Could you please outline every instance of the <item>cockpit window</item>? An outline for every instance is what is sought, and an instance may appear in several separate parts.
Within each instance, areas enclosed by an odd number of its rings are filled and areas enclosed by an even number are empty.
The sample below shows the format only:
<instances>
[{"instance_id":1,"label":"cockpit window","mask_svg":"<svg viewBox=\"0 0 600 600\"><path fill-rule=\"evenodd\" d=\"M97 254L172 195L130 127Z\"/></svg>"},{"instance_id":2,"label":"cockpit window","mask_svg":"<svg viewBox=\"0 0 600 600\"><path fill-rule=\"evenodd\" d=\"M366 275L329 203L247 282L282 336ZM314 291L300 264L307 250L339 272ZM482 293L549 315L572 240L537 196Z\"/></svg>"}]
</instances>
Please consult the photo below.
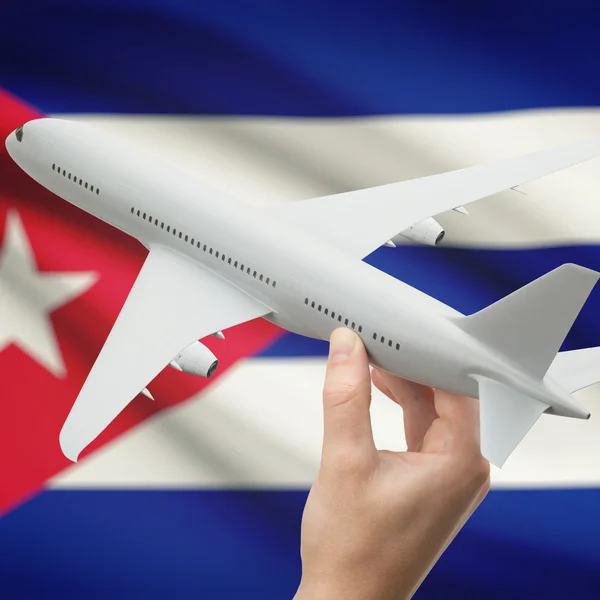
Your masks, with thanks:
<instances>
[{"instance_id":1,"label":"cockpit window","mask_svg":"<svg viewBox=\"0 0 600 600\"><path fill-rule=\"evenodd\" d=\"M18 142L21 142L23 138L23 126L21 126L15 130L15 135Z\"/></svg>"}]
</instances>

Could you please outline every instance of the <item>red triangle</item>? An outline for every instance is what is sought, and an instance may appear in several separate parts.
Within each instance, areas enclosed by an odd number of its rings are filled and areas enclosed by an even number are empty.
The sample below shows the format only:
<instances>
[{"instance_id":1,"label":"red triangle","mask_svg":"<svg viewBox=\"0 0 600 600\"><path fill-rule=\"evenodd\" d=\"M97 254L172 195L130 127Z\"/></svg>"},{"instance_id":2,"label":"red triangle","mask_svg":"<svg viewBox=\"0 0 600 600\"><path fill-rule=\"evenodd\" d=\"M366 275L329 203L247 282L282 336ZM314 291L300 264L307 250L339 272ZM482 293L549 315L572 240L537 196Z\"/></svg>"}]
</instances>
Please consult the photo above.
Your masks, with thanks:
<instances>
[{"instance_id":1,"label":"red triangle","mask_svg":"<svg viewBox=\"0 0 600 600\"><path fill-rule=\"evenodd\" d=\"M99 276L98 282L84 294L54 312L51 317L68 374L63 380L58 378L13 344L0 351L0 395L2 411L0 422L0 480L0 511L4 511L38 490L46 480L72 464L62 455L58 442L59 431L120 310L145 258L146 251L137 241L60 199L32 180L11 161L2 142L10 132L28 120L42 115L0 89L0 249L8 210L18 210L40 271L95 271ZM186 375L167 368L152 384L153 402L143 397L137 397L86 452L84 456L160 410L188 399L208 384L208 380ZM226 341L212 339L207 343L219 357L218 377L239 359L256 353L280 336L281 330L262 319L228 330Z\"/></svg>"}]
</instances>

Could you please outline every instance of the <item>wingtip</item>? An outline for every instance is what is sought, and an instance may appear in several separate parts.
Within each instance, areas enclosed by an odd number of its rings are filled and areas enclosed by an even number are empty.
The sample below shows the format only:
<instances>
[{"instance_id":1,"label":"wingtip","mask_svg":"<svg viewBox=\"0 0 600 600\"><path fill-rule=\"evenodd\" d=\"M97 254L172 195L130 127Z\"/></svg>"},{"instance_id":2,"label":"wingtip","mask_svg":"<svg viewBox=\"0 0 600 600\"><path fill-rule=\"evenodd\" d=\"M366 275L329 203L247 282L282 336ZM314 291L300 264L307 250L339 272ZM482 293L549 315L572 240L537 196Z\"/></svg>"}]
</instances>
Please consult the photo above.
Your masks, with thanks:
<instances>
[{"instance_id":1,"label":"wingtip","mask_svg":"<svg viewBox=\"0 0 600 600\"><path fill-rule=\"evenodd\" d=\"M585 274L595 283L600 279L600 272L578 264L576 263L565 263L562 268L569 269L571 272ZM562 267L558 267L559 269Z\"/></svg>"},{"instance_id":2,"label":"wingtip","mask_svg":"<svg viewBox=\"0 0 600 600\"><path fill-rule=\"evenodd\" d=\"M82 449L71 439L70 439L68 434L65 430L65 426L64 425L59 435L59 443L61 450L65 457L74 463L78 462L79 455Z\"/></svg>"},{"instance_id":3,"label":"wingtip","mask_svg":"<svg viewBox=\"0 0 600 600\"><path fill-rule=\"evenodd\" d=\"M482 452L482 455L484 459L494 466L500 469L503 467L508 457L500 457L486 456L486 452Z\"/></svg>"},{"instance_id":4,"label":"wingtip","mask_svg":"<svg viewBox=\"0 0 600 600\"><path fill-rule=\"evenodd\" d=\"M64 456L69 460L74 463L78 462L80 451L73 448L69 448L69 444L62 441L64 440L60 440L60 446Z\"/></svg>"},{"instance_id":5,"label":"wingtip","mask_svg":"<svg viewBox=\"0 0 600 600\"><path fill-rule=\"evenodd\" d=\"M66 458L75 464L79 463L78 462L78 454L71 455L71 456L65 453Z\"/></svg>"}]
</instances>

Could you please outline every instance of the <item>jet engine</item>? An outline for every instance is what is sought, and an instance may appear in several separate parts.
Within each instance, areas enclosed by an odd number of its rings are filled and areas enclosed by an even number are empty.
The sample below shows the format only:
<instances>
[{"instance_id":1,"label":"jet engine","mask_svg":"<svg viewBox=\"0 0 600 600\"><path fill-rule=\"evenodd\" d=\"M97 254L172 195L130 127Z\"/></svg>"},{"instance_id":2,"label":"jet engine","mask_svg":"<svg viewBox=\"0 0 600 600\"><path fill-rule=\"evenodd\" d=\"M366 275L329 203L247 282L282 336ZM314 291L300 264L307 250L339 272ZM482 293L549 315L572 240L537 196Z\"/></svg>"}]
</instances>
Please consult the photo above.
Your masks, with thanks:
<instances>
[{"instance_id":1,"label":"jet engine","mask_svg":"<svg viewBox=\"0 0 600 600\"><path fill-rule=\"evenodd\" d=\"M210 377L215 371L218 365L218 361L216 357L205 345L198 341L196 341L182 351L171 361L170 366L176 369L189 374L205 377Z\"/></svg>"},{"instance_id":2,"label":"jet engine","mask_svg":"<svg viewBox=\"0 0 600 600\"><path fill-rule=\"evenodd\" d=\"M426 245L435 246L441 242L445 235L445 231L439 223L432 217L428 217L405 230L400 233L391 241L401 243L401 240L396 239L401 236L414 242Z\"/></svg>"}]
</instances>

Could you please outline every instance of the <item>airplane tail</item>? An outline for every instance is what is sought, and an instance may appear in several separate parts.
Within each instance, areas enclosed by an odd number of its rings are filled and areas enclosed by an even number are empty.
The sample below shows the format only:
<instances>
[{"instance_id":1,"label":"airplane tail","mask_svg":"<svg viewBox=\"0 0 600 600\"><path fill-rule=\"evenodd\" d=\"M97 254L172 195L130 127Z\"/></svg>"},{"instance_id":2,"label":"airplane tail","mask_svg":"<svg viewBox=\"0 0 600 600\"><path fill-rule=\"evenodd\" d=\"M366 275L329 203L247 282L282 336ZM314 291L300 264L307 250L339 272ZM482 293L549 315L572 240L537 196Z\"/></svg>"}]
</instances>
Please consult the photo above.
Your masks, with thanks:
<instances>
[{"instance_id":1,"label":"airplane tail","mask_svg":"<svg viewBox=\"0 0 600 600\"><path fill-rule=\"evenodd\" d=\"M558 353L559 348L600 276L598 272L573 264L565 264L475 314L457 319L459 326L479 340L509 356L520 364L533 376L541 379L547 374L571 392L600 380L600 348ZM482 456L497 466L501 466L544 411L548 409L548 405L525 395L501 383L485 377L474 375L479 384L481 439Z\"/></svg>"},{"instance_id":2,"label":"airplane tail","mask_svg":"<svg viewBox=\"0 0 600 600\"><path fill-rule=\"evenodd\" d=\"M482 376L473 376L479 384L481 454L487 460L496 466L501 467L513 451L542 414L549 406L499 382Z\"/></svg>"},{"instance_id":3,"label":"airplane tail","mask_svg":"<svg viewBox=\"0 0 600 600\"><path fill-rule=\"evenodd\" d=\"M600 277L600 273L574 264L564 264L511 294L475 314L457 319L459 326L479 340L495 348L514 359L535 377L543 378L556 356L563 341L597 281Z\"/></svg>"}]
</instances>

